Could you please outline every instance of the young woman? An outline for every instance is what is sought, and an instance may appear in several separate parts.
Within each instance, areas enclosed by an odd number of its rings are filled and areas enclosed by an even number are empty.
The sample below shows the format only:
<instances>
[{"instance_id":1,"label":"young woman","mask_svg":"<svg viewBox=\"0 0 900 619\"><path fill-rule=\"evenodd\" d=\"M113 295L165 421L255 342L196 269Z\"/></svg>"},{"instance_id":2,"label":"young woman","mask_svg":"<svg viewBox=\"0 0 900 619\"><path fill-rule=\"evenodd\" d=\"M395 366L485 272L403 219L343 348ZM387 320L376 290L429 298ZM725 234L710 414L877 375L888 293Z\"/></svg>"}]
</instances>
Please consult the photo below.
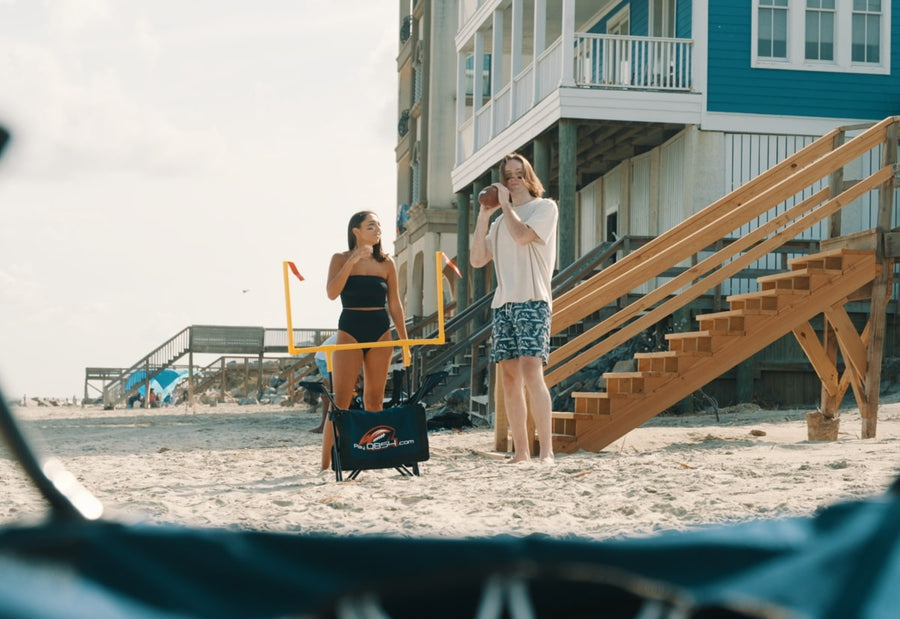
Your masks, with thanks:
<instances>
[{"instance_id":1,"label":"young woman","mask_svg":"<svg viewBox=\"0 0 900 619\"><path fill-rule=\"evenodd\" d=\"M363 343L392 340L391 321L400 339L407 339L404 311L399 295L397 271L393 261L381 248L381 222L372 211L361 211L352 216L348 225L348 251L334 254L330 263L327 286L328 297L333 300L340 296L343 308L338 325L337 344ZM355 348L333 352L332 383L335 405L345 411L350 406L357 380L362 369L364 387L363 398L365 411L382 411L389 367L394 347ZM334 441L332 424L326 423L323 432L322 457L322 470L331 468L331 453Z\"/></svg>"}]
</instances>

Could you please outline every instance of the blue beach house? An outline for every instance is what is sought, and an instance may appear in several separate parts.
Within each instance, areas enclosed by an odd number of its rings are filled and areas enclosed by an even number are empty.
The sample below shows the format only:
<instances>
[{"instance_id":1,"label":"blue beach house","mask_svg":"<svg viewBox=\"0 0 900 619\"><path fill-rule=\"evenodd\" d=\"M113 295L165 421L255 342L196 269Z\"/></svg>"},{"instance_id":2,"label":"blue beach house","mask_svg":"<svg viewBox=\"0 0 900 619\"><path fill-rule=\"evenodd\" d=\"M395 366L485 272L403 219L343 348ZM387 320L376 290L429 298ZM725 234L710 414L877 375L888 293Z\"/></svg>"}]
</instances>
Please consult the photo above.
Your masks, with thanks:
<instances>
[{"instance_id":1,"label":"blue beach house","mask_svg":"<svg viewBox=\"0 0 900 619\"><path fill-rule=\"evenodd\" d=\"M762 175L781 166L825 136L835 149L900 111L900 10L891 0L460 0L456 3L400 0L400 16L405 28L398 57L399 107L411 129L398 139L398 203L410 204L411 224L396 246L403 290L414 315L430 315L438 301L429 295L429 255L440 249L465 266L479 190L497 179L496 163L508 152L519 151L529 157L560 210L557 269L561 272L607 245L613 253L605 265L622 261L757 179L752 194L732 201L731 210L761 196L779 198L775 203L709 238L709 244L680 258L650 278L637 280L603 307L577 302L588 313L576 319L565 292L554 312L555 341L562 347L581 329L657 290L723 247L779 221L786 211L828 190L833 198L851 179L865 179L890 162L892 139L843 160L839 173L825 165L791 181ZM887 206L893 209L888 227L897 227L897 194L881 186L841 198L840 214L814 218L786 242L758 257L662 321L669 331L688 329L700 313L724 309L729 297L759 290L759 280L787 268L791 260L816 252L830 239L874 229ZM783 337L750 357L722 367L723 375L711 389L722 403L753 398L783 404L816 401L821 387L788 328ZM474 271L454 286L458 310L491 291L491 273ZM561 384L588 364L557 356L558 368L547 368L548 384ZM795 190L778 197L771 190L782 182ZM885 339L885 354L893 354L893 335ZM682 237L664 236L673 244L686 245ZM812 321L820 332L829 322ZM846 311L856 321L855 305Z\"/></svg>"}]
</instances>

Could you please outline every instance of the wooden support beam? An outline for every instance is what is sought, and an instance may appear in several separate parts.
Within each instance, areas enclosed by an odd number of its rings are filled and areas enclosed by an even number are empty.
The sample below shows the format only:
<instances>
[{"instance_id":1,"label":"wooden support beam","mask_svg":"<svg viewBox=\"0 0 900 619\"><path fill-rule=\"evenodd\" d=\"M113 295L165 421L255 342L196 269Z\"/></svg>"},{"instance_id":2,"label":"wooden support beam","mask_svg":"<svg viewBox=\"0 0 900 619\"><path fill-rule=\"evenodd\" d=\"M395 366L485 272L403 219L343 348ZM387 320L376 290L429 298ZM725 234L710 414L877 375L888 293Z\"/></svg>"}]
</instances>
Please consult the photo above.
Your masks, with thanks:
<instances>
[{"instance_id":1,"label":"wooden support beam","mask_svg":"<svg viewBox=\"0 0 900 619\"><path fill-rule=\"evenodd\" d=\"M862 438L874 438L876 433L878 405L887 308L891 294L893 267L893 260L886 256L886 245L884 237L891 229L893 216L894 191L896 184L896 176L892 175L879 187L879 208L876 229L878 236L878 242L876 248L876 262L881 268L873 283L870 310L871 340L867 349L867 373L865 377L865 406L860 406ZM898 138L900 138L900 121L895 120L886 130L885 138L882 149L882 166L893 168L898 162Z\"/></svg>"},{"instance_id":2,"label":"wooden support beam","mask_svg":"<svg viewBox=\"0 0 900 619\"><path fill-rule=\"evenodd\" d=\"M501 377L496 365L491 363L491 369L490 374L492 378L494 397L494 431L495 435L494 440L494 450L504 452L510 451L509 446L509 426Z\"/></svg>"},{"instance_id":3,"label":"wooden support beam","mask_svg":"<svg viewBox=\"0 0 900 619\"><path fill-rule=\"evenodd\" d=\"M820 343L812 326L807 322L792 330L799 344L822 382L823 389L831 399L838 395L839 379L834 359L830 357L824 346Z\"/></svg>"},{"instance_id":4,"label":"wooden support beam","mask_svg":"<svg viewBox=\"0 0 900 619\"><path fill-rule=\"evenodd\" d=\"M826 318L832 326L845 363L848 368L852 368L853 372L861 379L866 375L866 348L862 343L861 339L844 307L842 305L833 307L825 311Z\"/></svg>"},{"instance_id":5,"label":"wooden support beam","mask_svg":"<svg viewBox=\"0 0 900 619\"><path fill-rule=\"evenodd\" d=\"M846 367L840 378L836 408L843 399L847 389L854 383L854 395L861 388L861 384L853 371ZM868 346L869 342L869 336L871 321L869 321L860 336L864 346Z\"/></svg>"}]
</instances>

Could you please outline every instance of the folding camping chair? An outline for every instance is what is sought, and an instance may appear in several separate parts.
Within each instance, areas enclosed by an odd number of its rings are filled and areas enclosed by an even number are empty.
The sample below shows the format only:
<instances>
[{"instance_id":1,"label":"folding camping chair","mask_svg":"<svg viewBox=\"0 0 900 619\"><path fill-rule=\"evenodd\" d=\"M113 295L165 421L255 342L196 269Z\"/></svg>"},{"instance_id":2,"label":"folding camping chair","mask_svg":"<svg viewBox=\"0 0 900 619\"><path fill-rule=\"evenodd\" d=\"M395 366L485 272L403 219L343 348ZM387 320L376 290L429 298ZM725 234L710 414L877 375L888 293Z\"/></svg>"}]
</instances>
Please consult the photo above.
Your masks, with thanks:
<instances>
[{"instance_id":1,"label":"folding camping chair","mask_svg":"<svg viewBox=\"0 0 900 619\"><path fill-rule=\"evenodd\" d=\"M345 471L349 471L348 479L355 479L362 470L394 468L404 476L420 475L418 463L430 459L425 409L422 400L438 383L446 378L448 372L443 371L427 375L418 390L409 398L378 412L351 409L345 410L338 408L331 393L319 382L300 382L302 386L315 393L324 394L333 405L329 416L334 432L334 445L332 449L332 466L338 482L343 481ZM396 382L400 377L396 372L394 376L395 385L393 403L397 398L398 390Z\"/></svg>"}]
</instances>

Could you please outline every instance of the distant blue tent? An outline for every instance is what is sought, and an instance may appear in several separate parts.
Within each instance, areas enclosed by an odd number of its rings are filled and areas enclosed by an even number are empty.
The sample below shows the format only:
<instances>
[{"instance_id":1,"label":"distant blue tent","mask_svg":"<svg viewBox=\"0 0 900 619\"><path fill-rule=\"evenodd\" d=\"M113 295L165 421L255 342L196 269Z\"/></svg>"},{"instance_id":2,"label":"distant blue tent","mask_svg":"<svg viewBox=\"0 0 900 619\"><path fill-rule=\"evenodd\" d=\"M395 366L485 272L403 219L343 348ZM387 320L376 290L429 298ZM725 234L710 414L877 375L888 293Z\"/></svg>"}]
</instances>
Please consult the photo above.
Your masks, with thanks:
<instances>
[{"instance_id":1,"label":"distant blue tent","mask_svg":"<svg viewBox=\"0 0 900 619\"><path fill-rule=\"evenodd\" d=\"M167 368L154 375L151 371L150 387L154 390L161 399L164 399L172 394L176 388L191 373L186 369L179 369ZM138 393L143 397L145 394L145 386L147 373L143 370L139 370L130 375L127 380L125 387L127 391L137 387Z\"/></svg>"}]
</instances>

